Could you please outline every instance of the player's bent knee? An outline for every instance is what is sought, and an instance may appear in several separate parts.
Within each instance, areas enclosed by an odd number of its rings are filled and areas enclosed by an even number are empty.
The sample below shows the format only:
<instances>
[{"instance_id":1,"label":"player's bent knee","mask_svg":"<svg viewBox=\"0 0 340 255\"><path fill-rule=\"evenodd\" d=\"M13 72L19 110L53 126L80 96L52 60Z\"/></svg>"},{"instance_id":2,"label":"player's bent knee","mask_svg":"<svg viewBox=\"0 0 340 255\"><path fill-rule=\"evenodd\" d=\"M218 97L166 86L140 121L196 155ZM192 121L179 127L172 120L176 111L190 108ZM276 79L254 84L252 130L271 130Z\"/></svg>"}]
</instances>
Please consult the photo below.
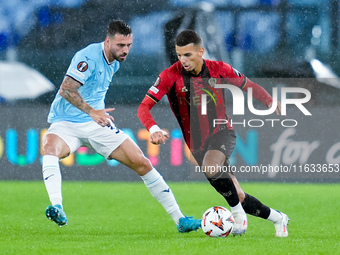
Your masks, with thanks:
<instances>
[{"instance_id":1,"label":"player's bent knee","mask_svg":"<svg viewBox=\"0 0 340 255\"><path fill-rule=\"evenodd\" d=\"M45 155L56 155L56 149L54 145L50 143L44 143L42 147L42 154Z\"/></svg>"},{"instance_id":2,"label":"player's bent knee","mask_svg":"<svg viewBox=\"0 0 340 255\"><path fill-rule=\"evenodd\" d=\"M60 158L63 158L69 155L70 151L68 147L64 141L62 139L55 135L45 135L43 139L42 151L42 155L52 155L56 156Z\"/></svg>"},{"instance_id":3,"label":"player's bent knee","mask_svg":"<svg viewBox=\"0 0 340 255\"><path fill-rule=\"evenodd\" d=\"M237 192L239 199L241 203L244 201L245 197L245 194L242 189L240 192L238 189Z\"/></svg>"},{"instance_id":4,"label":"player's bent knee","mask_svg":"<svg viewBox=\"0 0 340 255\"><path fill-rule=\"evenodd\" d=\"M136 165L136 169L134 169L137 173L138 174L141 176L146 174L150 171L151 171L153 167L149 160L143 155L142 156L139 161L137 167Z\"/></svg>"}]
</instances>

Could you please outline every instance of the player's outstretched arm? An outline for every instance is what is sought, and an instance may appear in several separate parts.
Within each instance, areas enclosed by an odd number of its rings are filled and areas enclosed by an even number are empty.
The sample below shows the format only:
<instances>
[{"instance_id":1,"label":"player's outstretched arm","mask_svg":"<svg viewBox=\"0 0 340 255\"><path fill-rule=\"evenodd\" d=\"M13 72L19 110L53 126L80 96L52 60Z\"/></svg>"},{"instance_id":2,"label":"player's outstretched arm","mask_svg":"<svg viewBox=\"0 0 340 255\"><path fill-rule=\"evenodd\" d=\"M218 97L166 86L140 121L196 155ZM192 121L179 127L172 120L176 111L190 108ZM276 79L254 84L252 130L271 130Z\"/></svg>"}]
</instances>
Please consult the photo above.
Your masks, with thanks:
<instances>
[{"instance_id":1,"label":"player's outstretched arm","mask_svg":"<svg viewBox=\"0 0 340 255\"><path fill-rule=\"evenodd\" d=\"M248 79L247 80L246 86L242 89L247 92L248 89L251 88L253 89L253 94L254 98L260 101L265 104L268 108L271 108L272 106L272 102L273 100L270 94L262 87L256 83L251 81L252 80ZM281 113L281 104L278 100L277 105L275 112L278 115L282 114Z\"/></svg>"},{"instance_id":2,"label":"player's outstretched arm","mask_svg":"<svg viewBox=\"0 0 340 255\"><path fill-rule=\"evenodd\" d=\"M84 100L80 94L78 90L82 84L68 76L66 76L61 85L59 92L60 95L73 105L84 112L90 115L93 120L99 124L99 125L104 126L110 125L110 121L108 119L112 121L114 121L113 117L107 114L107 112L110 112L114 110L114 108L103 109L101 110L97 110L93 108L87 103Z\"/></svg>"},{"instance_id":3,"label":"player's outstretched arm","mask_svg":"<svg viewBox=\"0 0 340 255\"><path fill-rule=\"evenodd\" d=\"M147 96L146 95L139 107L137 113L137 115L140 120L146 129L148 129L150 133L150 139L151 143L158 145L159 144L164 144L165 142L169 137L168 133L163 130L160 129L153 118L150 111L151 111L152 107L157 103L151 99Z\"/></svg>"},{"instance_id":4,"label":"player's outstretched arm","mask_svg":"<svg viewBox=\"0 0 340 255\"><path fill-rule=\"evenodd\" d=\"M279 100L277 103L277 107L275 111L276 114L279 115L281 114L281 104ZM268 108L271 108L272 105L272 101L268 106Z\"/></svg>"},{"instance_id":5,"label":"player's outstretched arm","mask_svg":"<svg viewBox=\"0 0 340 255\"><path fill-rule=\"evenodd\" d=\"M242 89L248 93L248 89L251 88L252 88L253 92L253 97L257 100L263 103L268 107L272 102L273 100L270 94L262 87L256 83L247 78L246 85L246 86Z\"/></svg>"}]
</instances>

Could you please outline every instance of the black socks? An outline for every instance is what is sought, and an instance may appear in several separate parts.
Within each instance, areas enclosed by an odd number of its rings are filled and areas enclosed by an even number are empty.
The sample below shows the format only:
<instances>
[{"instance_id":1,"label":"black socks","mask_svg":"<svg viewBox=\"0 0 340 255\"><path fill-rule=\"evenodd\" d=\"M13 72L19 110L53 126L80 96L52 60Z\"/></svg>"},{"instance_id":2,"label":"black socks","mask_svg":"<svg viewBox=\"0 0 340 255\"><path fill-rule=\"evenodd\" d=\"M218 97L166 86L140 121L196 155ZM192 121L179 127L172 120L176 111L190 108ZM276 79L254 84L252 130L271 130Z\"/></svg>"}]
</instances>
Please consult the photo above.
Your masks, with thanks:
<instances>
[{"instance_id":1,"label":"black socks","mask_svg":"<svg viewBox=\"0 0 340 255\"><path fill-rule=\"evenodd\" d=\"M206 176L210 183L216 190L219 193L225 198L229 205L229 206L233 207L237 205L240 201L235 187L232 180L227 172L221 172L223 173L218 173L212 177L210 177Z\"/></svg>"},{"instance_id":2,"label":"black socks","mask_svg":"<svg viewBox=\"0 0 340 255\"><path fill-rule=\"evenodd\" d=\"M242 201L242 206L247 214L248 214L265 219L266 219L269 217L270 213L270 208L267 206L261 203L259 200L252 196L246 193L245 194L245 198L243 202Z\"/></svg>"}]
</instances>

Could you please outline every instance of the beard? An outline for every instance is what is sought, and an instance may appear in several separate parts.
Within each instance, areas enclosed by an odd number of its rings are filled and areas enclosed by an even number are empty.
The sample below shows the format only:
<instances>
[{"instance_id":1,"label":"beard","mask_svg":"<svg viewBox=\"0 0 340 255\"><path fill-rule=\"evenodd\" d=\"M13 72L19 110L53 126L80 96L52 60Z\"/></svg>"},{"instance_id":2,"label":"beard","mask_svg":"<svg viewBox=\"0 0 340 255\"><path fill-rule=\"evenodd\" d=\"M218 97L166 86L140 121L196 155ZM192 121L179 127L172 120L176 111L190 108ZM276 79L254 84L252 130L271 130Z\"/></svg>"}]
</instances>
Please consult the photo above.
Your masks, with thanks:
<instances>
[{"instance_id":1,"label":"beard","mask_svg":"<svg viewBox=\"0 0 340 255\"><path fill-rule=\"evenodd\" d=\"M121 55L116 58L118 60L116 61L122 62L126 60L127 54L122 54L124 55Z\"/></svg>"},{"instance_id":2,"label":"beard","mask_svg":"<svg viewBox=\"0 0 340 255\"><path fill-rule=\"evenodd\" d=\"M121 62L125 61L126 58L128 54L126 53L122 53L124 54L117 55L116 51L112 50L110 51L112 52L110 52L113 59L118 61Z\"/></svg>"}]
</instances>

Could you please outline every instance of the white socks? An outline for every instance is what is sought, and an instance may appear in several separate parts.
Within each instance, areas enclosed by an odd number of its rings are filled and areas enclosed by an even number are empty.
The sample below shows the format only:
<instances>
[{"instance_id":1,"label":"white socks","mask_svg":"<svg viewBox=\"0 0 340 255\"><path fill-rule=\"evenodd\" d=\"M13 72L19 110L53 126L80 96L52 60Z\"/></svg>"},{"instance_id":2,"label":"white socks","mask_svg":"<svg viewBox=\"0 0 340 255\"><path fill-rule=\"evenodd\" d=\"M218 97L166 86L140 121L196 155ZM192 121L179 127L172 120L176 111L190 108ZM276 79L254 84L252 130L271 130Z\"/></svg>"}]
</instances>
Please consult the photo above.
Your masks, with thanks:
<instances>
[{"instance_id":1,"label":"white socks","mask_svg":"<svg viewBox=\"0 0 340 255\"><path fill-rule=\"evenodd\" d=\"M141 177L147 187L151 193L162 205L168 213L173 219L178 226L179 222L179 219L184 216L181 212L173 194L171 190L157 170L154 168L145 175ZM61 174L59 166L59 157L50 155L44 155L42 161L42 169L44 181L49 198L53 206L54 205L58 204L62 205L62 198L61 185L62 181Z\"/></svg>"},{"instance_id":2,"label":"white socks","mask_svg":"<svg viewBox=\"0 0 340 255\"><path fill-rule=\"evenodd\" d=\"M232 213L236 213L245 214L245 212L240 202L235 206L231 207L230 205L230 208Z\"/></svg>"},{"instance_id":3,"label":"white socks","mask_svg":"<svg viewBox=\"0 0 340 255\"><path fill-rule=\"evenodd\" d=\"M149 172L141 177L144 182L146 186L154 197L159 201L168 213L173 219L177 226L179 223L179 219L184 216L181 212L173 194L171 190L166 183L163 178L155 168L154 168Z\"/></svg>"},{"instance_id":4,"label":"white socks","mask_svg":"<svg viewBox=\"0 0 340 255\"><path fill-rule=\"evenodd\" d=\"M44 155L42 161L42 169L44 181L49 198L53 206L57 204L62 205L61 181L61 174L59 166L59 158L56 156L48 155Z\"/></svg>"},{"instance_id":5,"label":"white socks","mask_svg":"<svg viewBox=\"0 0 340 255\"><path fill-rule=\"evenodd\" d=\"M282 214L275 210L271 208L270 209L270 214L268 218L266 219L268 220L274 223L275 223L280 220L282 219Z\"/></svg>"}]
</instances>

